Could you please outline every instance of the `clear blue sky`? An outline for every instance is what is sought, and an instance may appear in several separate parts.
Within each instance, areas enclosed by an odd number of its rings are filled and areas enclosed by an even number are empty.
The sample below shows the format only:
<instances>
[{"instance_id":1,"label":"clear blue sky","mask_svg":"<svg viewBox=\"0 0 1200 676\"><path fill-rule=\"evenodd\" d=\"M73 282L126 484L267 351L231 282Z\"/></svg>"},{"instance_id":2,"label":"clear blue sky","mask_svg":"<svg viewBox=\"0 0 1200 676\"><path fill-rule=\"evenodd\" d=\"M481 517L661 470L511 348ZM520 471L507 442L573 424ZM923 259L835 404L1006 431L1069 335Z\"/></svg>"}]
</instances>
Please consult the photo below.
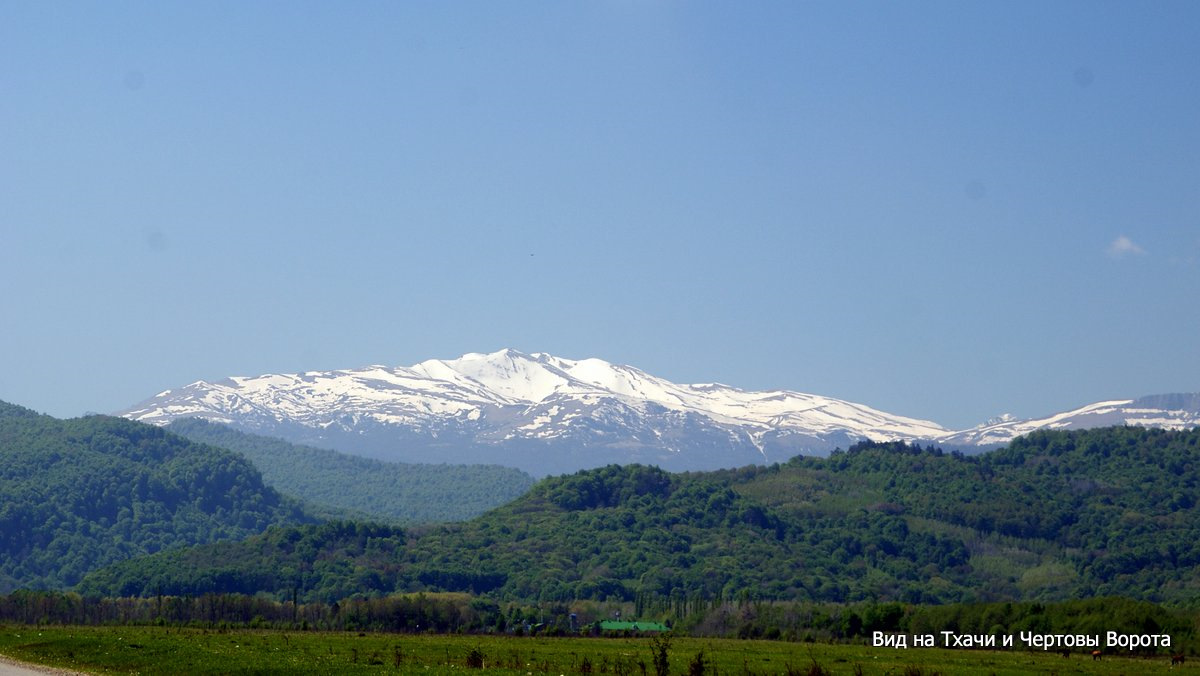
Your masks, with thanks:
<instances>
[{"instance_id":1,"label":"clear blue sky","mask_svg":"<svg viewBox=\"0 0 1200 676\"><path fill-rule=\"evenodd\" d=\"M415 362L507 347L630 364L671 380L818 393L963 428L1003 412L1032 417L1108 398L1200 389L1200 2L628 2L244 2L2 3L0 20L0 398L59 416L113 411L194 379Z\"/></svg>"}]
</instances>

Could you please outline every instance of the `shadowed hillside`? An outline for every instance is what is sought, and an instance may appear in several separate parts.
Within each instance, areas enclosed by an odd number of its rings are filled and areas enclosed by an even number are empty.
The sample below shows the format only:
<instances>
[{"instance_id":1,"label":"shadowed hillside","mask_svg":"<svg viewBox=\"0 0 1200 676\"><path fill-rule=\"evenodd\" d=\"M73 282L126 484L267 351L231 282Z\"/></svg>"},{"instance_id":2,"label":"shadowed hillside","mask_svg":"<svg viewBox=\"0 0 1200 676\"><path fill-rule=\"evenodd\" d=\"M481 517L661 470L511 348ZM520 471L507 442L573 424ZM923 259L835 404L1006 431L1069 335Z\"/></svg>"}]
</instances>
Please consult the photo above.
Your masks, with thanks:
<instances>
[{"instance_id":1,"label":"shadowed hillside","mask_svg":"<svg viewBox=\"0 0 1200 676\"><path fill-rule=\"evenodd\" d=\"M466 520L518 497L533 484L534 479L520 470L492 465L445 465L393 463L290 443L279 439L249 434L196 418L176 420L166 429L196 441L216 445L241 453L261 471L266 482L284 493L297 496L307 501L406 524Z\"/></svg>"}]
</instances>

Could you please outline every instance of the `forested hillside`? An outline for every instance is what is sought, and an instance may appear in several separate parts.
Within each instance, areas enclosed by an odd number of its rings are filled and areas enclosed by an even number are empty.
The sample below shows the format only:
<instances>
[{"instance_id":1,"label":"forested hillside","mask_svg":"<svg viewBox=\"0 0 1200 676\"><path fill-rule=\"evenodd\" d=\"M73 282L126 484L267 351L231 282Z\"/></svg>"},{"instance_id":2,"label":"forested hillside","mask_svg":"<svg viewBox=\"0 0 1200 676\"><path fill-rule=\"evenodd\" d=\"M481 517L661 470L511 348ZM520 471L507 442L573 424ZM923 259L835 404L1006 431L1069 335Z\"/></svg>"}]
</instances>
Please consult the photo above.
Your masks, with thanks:
<instances>
[{"instance_id":1,"label":"forested hillside","mask_svg":"<svg viewBox=\"0 0 1200 676\"><path fill-rule=\"evenodd\" d=\"M915 586L924 574L907 557L951 569L966 563L967 551L951 538L908 533L901 517L876 513L800 526L737 494L727 484L700 477L669 474L656 468L614 466L541 482L525 497L468 523L434 527L411 533L402 547L362 545L375 555L335 570L306 567L312 555L282 544L274 554L262 553L273 544L311 539L312 529L295 529L254 538L241 545L196 548L130 561L90 576L79 589L86 593L153 593L162 581L164 593L284 591L292 588L273 571L285 568L299 572L300 592L307 599L331 601L320 590L353 588L344 578L356 576L365 581L358 589L366 593L424 589L492 593L507 599L633 598L637 593L667 595L679 591L710 596L751 592L757 596L844 599L865 597L864 577L868 571ZM865 567L836 551L845 546L861 549L881 539L905 557L878 557ZM261 554L247 557L234 551L243 547ZM259 587L247 580L271 581Z\"/></svg>"},{"instance_id":2,"label":"forested hillside","mask_svg":"<svg viewBox=\"0 0 1200 676\"><path fill-rule=\"evenodd\" d=\"M193 548L126 562L89 578L81 588L90 593L153 593L147 582L172 572L170 593L206 591L260 591L282 595L294 588L307 599L328 599L327 589L384 593L396 590L471 591L511 600L622 599L650 603L722 598L939 603L999 600L1053 600L1116 594L1179 605L1194 603L1198 589L1192 570L1200 560L1200 522L1195 513L1200 475L1200 431L1174 432L1136 428L1113 428L1080 432L1040 432L983 457L967 457L897 444L862 444L826 459L799 458L781 466L677 475L642 466L610 467L542 481L522 498L468 522L409 531L401 546L392 532L377 546L367 534L352 562L338 569L305 566L312 556L286 544L311 538L309 528L287 530L252 539L244 545L267 559L236 555L237 545ZM295 571L295 575L272 577L271 569Z\"/></svg>"},{"instance_id":3,"label":"forested hillside","mask_svg":"<svg viewBox=\"0 0 1200 676\"><path fill-rule=\"evenodd\" d=\"M248 461L228 451L200 445L155 427L101 415L63 421L0 401L0 593L19 587L62 588L74 585L87 571L122 560L172 547L250 536L272 525L311 521L298 506L264 485L259 474Z\"/></svg>"},{"instance_id":4,"label":"forested hillside","mask_svg":"<svg viewBox=\"0 0 1200 676\"><path fill-rule=\"evenodd\" d=\"M1040 431L1017 439L1007 447L975 458L922 452L899 445L870 445L820 462L800 457L779 470L775 477L747 483L742 490L775 507L798 514L856 509L883 510L905 515L914 528L961 537L971 551L971 568L986 578L991 592L1006 598L1065 598L1119 594L1160 601L1195 603L1200 583L1190 572L1200 561L1200 430L1177 432L1136 427L1120 427L1071 432ZM794 490L809 481L809 490Z\"/></svg>"},{"instance_id":5,"label":"forested hillside","mask_svg":"<svg viewBox=\"0 0 1200 676\"><path fill-rule=\"evenodd\" d=\"M208 546L165 552L157 557L145 557L93 573L78 588L88 595L131 596L158 594L197 596L215 591L251 595L268 589L282 598L289 598L292 591L303 592L302 599L318 599L332 603L355 594L374 594L393 591L399 578L404 540L404 531L393 527L351 522L331 522L312 526L269 529L264 533L239 541L218 542ZM158 566L162 560L170 560L174 565Z\"/></svg>"},{"instance_id":6,"label":"forested hillside","mask_svg":"<svg viewBox=\"0 0 1200 676\"><path fill-rule=\"evenodd\" d=\"M278 439L249 434L196 418L188 418L172 422L166 429L193 440L240 452L257 467L267 483L283 493L297 496L308 502L360 512L374 518L410 524L465 520L512 500L526 491L534 482L533 478L517 469L492 465L440 465L393 463L295 444Z\"/></svg>"}]
</instances>

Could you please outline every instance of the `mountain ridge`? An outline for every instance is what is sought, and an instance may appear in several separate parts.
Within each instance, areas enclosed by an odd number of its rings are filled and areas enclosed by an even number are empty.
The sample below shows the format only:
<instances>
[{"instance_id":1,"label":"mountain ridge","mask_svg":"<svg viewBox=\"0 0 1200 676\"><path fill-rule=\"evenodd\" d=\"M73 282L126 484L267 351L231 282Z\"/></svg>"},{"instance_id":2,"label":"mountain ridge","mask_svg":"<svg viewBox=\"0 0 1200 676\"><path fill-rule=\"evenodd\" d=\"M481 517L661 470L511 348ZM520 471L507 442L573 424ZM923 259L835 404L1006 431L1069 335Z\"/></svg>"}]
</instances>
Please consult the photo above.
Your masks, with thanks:
<instances>
[{"instance_id":1,"label":"mountain ridge","mask_svg":"<svg viewBox=\"0 0 1200 676\"><path fill-rule=\"evenodd\" d=\"M571 360L540 352L528 354L507 348L493 353L469 353L455 360L430 359L408 367L370 366L358 369L230 377L212 383L201 381L166 391L117 414L161 426L179 418L199 417L247 431L384 459L411 462L499 463L540 475L618 463L640 462L675 469L706 469L781 461L798 454L822 455L862 440L919 442L970 451L991 449L1035 428L1072 429L1139 422L1178 430L1200 424L1200 395L1167 395L1106 402L1038 419L992 421L967 430L950 430L932 421L890 414L862 404L789 390L749 391L718 383L676 384L633 367L594 358ZM1175 412L1160 407L1169 405L1183 406ZM1138 401L1143 409L1128 408Z\"/></svg>"},{"instance_id":2,"label":"mountain ridge","mask_svg":"<svg viewBox=\"0 0 1200 676\"><path fill-rule=\"evenodd\" d=\"M1200 426L1200 393L1174 393L1143 396L1138 398L1095 402L1075 409L1038 418L1018 419L1008 416L992 420L979 426L943 437L937 441L945 446L967 445L986 450L1003 445L1018 437L1040 429L1088 429L1118 425L1142 426L1176 430Z\"/></svg>"}]
</instances>

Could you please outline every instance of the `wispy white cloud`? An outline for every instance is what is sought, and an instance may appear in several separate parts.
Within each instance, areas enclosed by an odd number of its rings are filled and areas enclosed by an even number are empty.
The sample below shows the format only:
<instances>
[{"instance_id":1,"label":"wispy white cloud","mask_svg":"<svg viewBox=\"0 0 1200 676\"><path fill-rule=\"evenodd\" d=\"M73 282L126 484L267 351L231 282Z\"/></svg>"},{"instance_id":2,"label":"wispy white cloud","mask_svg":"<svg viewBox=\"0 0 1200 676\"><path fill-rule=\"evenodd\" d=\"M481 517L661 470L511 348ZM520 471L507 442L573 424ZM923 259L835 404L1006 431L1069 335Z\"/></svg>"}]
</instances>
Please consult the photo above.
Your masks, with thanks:
<instances>
[{"instance_id":1,"label":"wispy white cloud","mask_svg":"<svg viewBox=\"0 0 1200 676\"><path fill-rule=\"evenodd\" d=\"M1109 244L1106 250L1109 256L1115 259L1119 259L1131 256L1136 256L1145 255L1146 251L1140 246L1124 235L1120 235Z\"/></svg>"}]
</instances>

